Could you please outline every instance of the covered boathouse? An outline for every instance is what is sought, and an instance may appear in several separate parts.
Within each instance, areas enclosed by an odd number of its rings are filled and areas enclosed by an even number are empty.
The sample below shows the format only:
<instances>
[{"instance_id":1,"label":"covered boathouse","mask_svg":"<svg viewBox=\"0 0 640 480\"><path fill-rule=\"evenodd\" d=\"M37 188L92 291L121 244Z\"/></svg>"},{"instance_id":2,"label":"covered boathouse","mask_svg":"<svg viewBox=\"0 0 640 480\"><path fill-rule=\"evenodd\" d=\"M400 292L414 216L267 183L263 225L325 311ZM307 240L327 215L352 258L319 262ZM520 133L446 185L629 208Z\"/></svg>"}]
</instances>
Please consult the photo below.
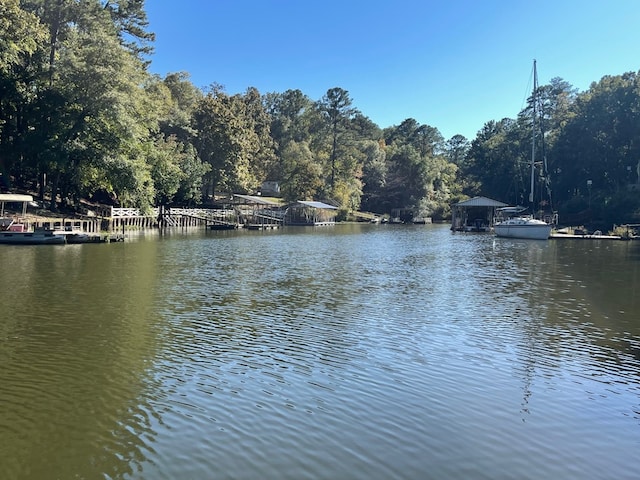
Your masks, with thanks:
<instances>
[{"instance_id":1,"label":"covered boathouse","mask_svg":"<svg viewBox=\"0 0 640 480\"><path fill-rule=\"evenodd\" d=\"M237 194L233 194L232 196L236 211L239 219L245 228L260 230L261 229L270 229L277 228L283 224L283 215L280 204L260 196L256 196Z\"/></svg>"},{"instance_id":2,"label":"covered boathouse","mask_svg":"<svg viewBox=\"0 0 640 480\"><path fill-rule=\"evenodd\" d=\"M478 232L484 232L491 231L494 221L497 208L506 207L507 204L482 196L477 196L468 200L453 204L451 209L452 213L452 221L451 230L455 231Z\"/></svg>"},{"instance_id":3,"label":"covered boathouse","mask_svg":"<svg viewBox=\"0 0 640 480\"><path fill-rule=\"evenodd\" d=\"M335 225L335 219L338 208L332 205L317 201L297 201L295 204L289 205L285 211L284 220L285 225L310 226L318 226Z\"/></svg>"}]
</instances>

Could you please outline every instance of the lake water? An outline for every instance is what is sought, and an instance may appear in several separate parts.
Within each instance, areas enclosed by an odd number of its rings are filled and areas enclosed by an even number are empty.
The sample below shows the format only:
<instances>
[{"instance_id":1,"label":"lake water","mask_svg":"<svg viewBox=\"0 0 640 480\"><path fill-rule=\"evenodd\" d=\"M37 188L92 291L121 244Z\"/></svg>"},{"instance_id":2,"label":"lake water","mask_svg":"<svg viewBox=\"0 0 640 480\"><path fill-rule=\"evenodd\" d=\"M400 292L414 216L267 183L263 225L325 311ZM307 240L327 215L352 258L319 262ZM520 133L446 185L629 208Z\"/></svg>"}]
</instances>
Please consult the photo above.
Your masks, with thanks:
<instances>
[{"instance_id":1,"label":"lake water","mask_svg":"<svg viewBox=\"0 0 640 480\"><path fill-rule=\"evenodd\" d=\"M177 232L141 235L116 244L49 246L0 246L0 479L477 479L636 479L640 474L640 242L499 239L489 235L451 233L446 226L341 225L314 229L305 227L262 232Z\"/></svg>"}]
</instances>

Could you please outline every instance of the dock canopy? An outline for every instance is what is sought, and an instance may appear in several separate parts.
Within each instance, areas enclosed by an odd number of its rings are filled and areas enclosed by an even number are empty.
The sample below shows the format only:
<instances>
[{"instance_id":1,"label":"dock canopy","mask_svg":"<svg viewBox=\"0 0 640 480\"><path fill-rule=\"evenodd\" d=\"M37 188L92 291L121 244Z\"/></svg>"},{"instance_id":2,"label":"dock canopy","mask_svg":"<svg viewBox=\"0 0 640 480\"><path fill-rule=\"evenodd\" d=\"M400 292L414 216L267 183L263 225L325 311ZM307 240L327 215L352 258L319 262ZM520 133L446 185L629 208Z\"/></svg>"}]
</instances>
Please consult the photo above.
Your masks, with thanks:
<instances>
[{"instance_id":1,"label":"dock canopy","mask_svg":"<svg viewBox=\"0 0 640 480\"><path fill-rule=\"evenodd\" d=\"M325 209L336 210L339 208L338 207L318 201L298 201L297 203L308 207L320 209Z\"/></svg>"},{"instance_id":2,"label":"dock canopy","mask_svg":"<svg viewBox=\"0 0 640 480\"><path fill-rule=\"evenodd\" d=\"M233 200L237 199L241 200L245 203L250 204L261 205L278 206L279 204L270 200L263 198L259 196L244 195L240 194L233 194Z\"/></svg>"},{"instance_id":3,"label":"dock canopy","mask_svg":"<svg viewBox=\"0 0 640 480\"><path fill-rule=\"evenodd\" d=\"M481 196L477 196L468 200L460 202L453 206L466 208L473 207L491 207L495 208L506 207L509 205L502 202L485 197Z\"/></svg>"},{"instance_id":4,"label":"dock canopy","mask_svg":"<svg viewBox=\"0 0 640 480\"><path fill-rule=\"evenodd\" d=\"M33 197L31 195L21 194L0 194L0 202L29 202L33 201Z\"/></svg>"},{"instance_id":5,"label":"dock canopy","mask_svg":"<svg viewBox=\"0 0 640 480\"><path fill-rule=\"evenodd\" d=\"M21 194L0 194L0 217L4 216L5 207L5 203L22 203L22 214L25 215L26 211L27 204L33 201L33 197L31 195Z\"/></svg>"}]
</instances>

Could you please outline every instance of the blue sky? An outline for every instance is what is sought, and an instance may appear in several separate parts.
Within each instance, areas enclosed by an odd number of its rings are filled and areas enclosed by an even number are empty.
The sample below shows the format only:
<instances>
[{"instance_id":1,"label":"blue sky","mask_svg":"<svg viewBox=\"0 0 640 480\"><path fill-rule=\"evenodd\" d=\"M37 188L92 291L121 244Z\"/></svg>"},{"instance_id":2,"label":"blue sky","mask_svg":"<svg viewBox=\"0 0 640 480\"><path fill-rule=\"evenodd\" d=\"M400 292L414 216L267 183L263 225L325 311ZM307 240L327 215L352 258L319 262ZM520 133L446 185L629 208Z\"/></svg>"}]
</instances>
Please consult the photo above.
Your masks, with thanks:
<instances>
[{"instance_id":1,"label":"blue sky","mask_svg":"<svg viewBox=\"0 0 640 480\"><path fill-rule=\"evenodd\" d=\"M180 2L149 0L145 3L151 30L157 35L150 70L158 74L187 71L195 85L203 88L218 82L231 94L243 92L250 86L264 93L298 89L316 101L330 88L339 87L348 91L355 107L382 128L398 124L409 117L439 129L446 139L458 133L472 140L487 121L517 116L530 92L532 63L537 58L539 83L544 84L554 77L561 77L582 92L604 76L640 70L640 0L543 0L535 1L505 0L385 1L337 0L184 0Z\"/></svg>"}]
</instances>

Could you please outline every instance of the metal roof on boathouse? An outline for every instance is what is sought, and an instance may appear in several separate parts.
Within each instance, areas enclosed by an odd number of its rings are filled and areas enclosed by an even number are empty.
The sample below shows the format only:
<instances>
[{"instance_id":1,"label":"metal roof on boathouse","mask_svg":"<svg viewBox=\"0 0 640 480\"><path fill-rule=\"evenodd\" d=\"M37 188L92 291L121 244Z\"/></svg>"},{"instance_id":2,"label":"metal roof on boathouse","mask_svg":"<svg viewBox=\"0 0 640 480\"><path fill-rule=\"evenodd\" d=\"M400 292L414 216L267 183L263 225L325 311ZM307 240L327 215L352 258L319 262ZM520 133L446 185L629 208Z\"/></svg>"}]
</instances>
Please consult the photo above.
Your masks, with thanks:
<instances>
[{"instance_id":1,"label":"metal roof on boathouse","mask_svg":"<svg viewBox=\"0 0 640 480\"><path fill-rule=\"evenodd\" d=\"M298 201L295 203L300 204L309 207L313 208L322 209L336 210L339 208L338 207L331 205L318 201Z\"/></svg>"},{"instance_id":2,"label":"metal roof on boathouse","mask_svg":"<svg viewBox=\"0 0 640 480\"><path fill-rule=\"evenodd\" d=\"M456 203L454 206L461 207L505 207L509 205L483 196L477 196L468 200Z\"/></svg>"}]
</instances>

